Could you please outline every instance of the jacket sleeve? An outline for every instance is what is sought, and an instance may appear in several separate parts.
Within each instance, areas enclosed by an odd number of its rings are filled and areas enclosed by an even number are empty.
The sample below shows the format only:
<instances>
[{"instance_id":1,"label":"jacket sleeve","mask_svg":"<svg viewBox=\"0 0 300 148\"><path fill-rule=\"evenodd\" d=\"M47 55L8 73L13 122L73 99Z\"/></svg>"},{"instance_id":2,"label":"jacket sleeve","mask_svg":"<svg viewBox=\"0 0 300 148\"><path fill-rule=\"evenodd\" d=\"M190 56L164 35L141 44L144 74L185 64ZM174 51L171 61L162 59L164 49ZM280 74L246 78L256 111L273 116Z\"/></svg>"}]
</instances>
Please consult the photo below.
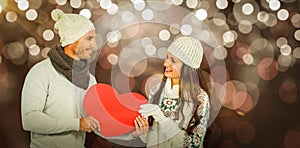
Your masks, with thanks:
<instances>
[{"instance_id":1,"label":"jacket sleeve","mask_svg":"<svg viewBox=\"0 0 300 148\"><path fill-rule=\"evenodd\" d=\"M22 91L21 105L22 125L24 130L38 133L43 134L53 134L68 131L74 130L79 131L79 119L80 118L76 119L54 118L44 113L43 112L47 97L48 93L48 85L50 81L45 72L41 67L39 68L33 67L26 76Z\"/></svg>"}]
</instances>

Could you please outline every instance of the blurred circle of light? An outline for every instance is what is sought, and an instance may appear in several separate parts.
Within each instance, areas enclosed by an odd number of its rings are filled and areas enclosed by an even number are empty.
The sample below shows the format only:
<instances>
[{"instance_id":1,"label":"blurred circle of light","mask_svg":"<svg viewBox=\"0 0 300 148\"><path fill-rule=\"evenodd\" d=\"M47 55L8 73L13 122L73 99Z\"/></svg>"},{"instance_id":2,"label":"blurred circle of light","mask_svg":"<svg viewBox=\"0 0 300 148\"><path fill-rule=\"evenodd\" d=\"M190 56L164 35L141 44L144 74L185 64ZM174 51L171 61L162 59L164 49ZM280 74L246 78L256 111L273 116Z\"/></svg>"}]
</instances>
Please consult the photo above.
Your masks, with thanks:
<instances>
[{"instance_id":1,"label":"blurred circle of light","mask_svg":"<svg viewBox=\"0 0 300 148\"><path fill-rule=\"evenodd\" d=\"M130 11L126 11L122 13L122 21L128 23L132 21L134 17L133 15Z\"/></svg>"},{"instance_id":2,"label":"blurred circle of light","mask_svg":"<svg viewBox=\"0 0 300 148\"><path fill-rule=\"evenodd\" d=\"M167 48L166 47L162 47L158 49L157 53L159 58L164 59L167 57Z\"/></svg>"},{"instance_id":3,"label":"blurred circle of light","mask_svg":"<svg viewBox=\"0 0 300 148\"><path fill-rule=\"evenodd\" d=\"M297 99L297 87L295 83L290 81L286 81L282 84L281 85L279 89L279 95L282 101L289 104L292 103L294 103Z\"/></svg>"},{"instance_id":4,"label":"blurred circle of light","mask_svg":"<svg viewBox=\"0 0 300 148\"><path fill-rule=\"evenodd\" d=\"M210 7L211 4L207 1L200 1L198 5L200 7L206 10L212 9ZM214 7L213 9L215 9ZM212 3L212 5L213 5L213 4Z\"/></svg>"},{"instance_id":5,"label":"blurred circle of light","mask_svg":"<svg viewBox=\"0 0 300 148\"><path fill-rule=\"evenodd\" d=\"M267 26L270 27L271 27L275 26L277 23L277 18L274 14L270 13L269 13L268 17L269 15L269 17L267 21L263 23Z\"/></svg>"},{"instance_id":6,"label":"blurred circle of light","mask_svg":"<svg viewBox=\"0 0 300 148\"><path fill-rule=\"evenodd\" d=\"M17 14L15 12L11 11L10 11L6 13L6 20L9 22L15 22L17 19Z\"/></svg>"},{"instance_id":7,"label":"blurred circle of light","mask_svg":"<svg viewBox=\"0 0 300 148\"><path fill-rule=\"evenodd\" d=\"M31 47L30 45L29 51L30 55L35 56L39 54L40 52L40 47L36 45L32 45Z\"/></svg>"},{"instance_id":8,"label":"blurred circle of light","mask_svg":"<svg viewBox=\"0 0 300 148\"><path fill-rule=\"evenodd\" d=\"M280 48L280 50L281 54L286 56L291 54L291 47L288 45L282 45Z\"/></svg>"},{"instance_id":9,"label":"blurred circle of light","mask_svg":"<svg viewBox=\"0 0 300 148\"><path fill-rule=\"evenodd\" d=\"M54 36L54 34L52 30L48 29L43 32L43 37L46 41L50 41L53 40Z\"/></svg>"},{"instance_id":10,"label":"blurred circle of light","mask_svg":"<svg viewBox=\"0 0 300 148\"><path fill-rule=\"evenodd\" d=\"M145 9L142 13L142 18L147 21L152 20L154 16L154 12L150 9Z\"/></svg>"},{"instance_id":11,"label":"blurred circle of light","mask_svg":"<svg viewBox=\"0 0 300 148\"><path fill-rule=\"evenodd\" d=\"M2 11L2 5L0 3L0 14Z\"/></svg>"},{"instance_id":12,"label":"blurred circle of light","mask_svg":"<svg viewBox=\"0 0 300 148\"><path fill-rule=\"evenodd\" d=\"M37 19L40 24L39 26L47 24L49 20L49 17L47 13L45 12L39 12L38 19Z\"/></svg>"},{"instance_id":13,"label":"blurred circle of light","mask_svg":"<svg viewBox=\"0 0 300 148\"><path fill-rule=\"evenodd\" d=\"M286 38L285 37L281 37L277 39L276 43L277 47L281 48L281 46L286 45L287 45L288 42Z\"/></svg>"},{"instance_id":14,"label":"blurred circle of light","mask_svg":"<svg viewBox=\"0 0 300 148\"><path fill-rule=\"evenodd\" d=\"M222 66L215 66L211 71L211 78L212 76L214 78L214 82L223 84L227 81L230 80L230 76L228 70L227 71L226 67ZM226 76L225 81L224 79L224 75ZM222 97L219 98L222 99Z\"/></svg>"},{"instance_id":15,"label":"blurred circle of light","mask_svg":"<svg viewBox=\"0 0 300 148\"><path fill-rule=\"evenodd\" d=\"M172 3L175 5L181 5L183 1L184 0L172 0Z\"/></svg>"},{"instance_id":16,"label":"blurred circle of light","mask_svg":"<svg viewBox=\"0 0 300 148\"><path fill-rule=\"evenodd\" d=\"M178 34L180 31L180 25L176 23L174 23L170 25L170 32L173 34Z\"/></svg>"},{"instance_id":17,"label":"blurred circle of light","mask_svg":"<svg viewBox=\"0 0 300 148\"><path fill-rule=\"evenodd\" d=\"M29 2L26 0L19 0L18 3L18 5L17 5L19 9L23 11L28 9L29 7Z\"/></svg>"},{"instance_id":18,"label":"blurred circle of light","mask_svg":"<svg viewBox=\"0 0 300 148\"><path fill-rule=\"evenodd\" d=\"M284 144L286 148L298 148L300 144L300 140L299 142L300 136L300 132L297 130L293 131L290 131L287 133L286 134L284 137Z\"/></svg>"},{"instance_id":19,"label":"blurred circle of light","mask_svg":"<svg viewBox=\"0 0 300 148\"><path fill-rule=\"evenodd\" d=\"M114 3L113 2L107 10L107 13L111 15L113 15L117 13L118 13L119 8L118 5L117 5Z\"/></svg>"},{"instance_id":20,"label":"blurred circle of light","mask_svg":"<svg viewBox=\"0 0 300 148\"><path fill-rule=\"evenodd\" d=\"M207 18L207 14L208 15L206 10L204 9L198 9L195 14L196 15L196 19L197 18L200 20L205 20Z\"/></svg>"},{"instance_id":21,"label":"blurred circle of light","mask_svg":"<svg viewBox=\"0 0 300 148\"><path fill-rule=\"evenodd\" d=\"M25 13L27 19L31 21L35 20L36 19L38 15L37 11L33 9L28 9L30 10L26 11L26 15Z\"/></svg>"},{"instance_id":22,"label":"blurred circle of light","mask_svg":"<svg viewBox=\"0 0 300 148\"><path fill-rule=\"evenodd\" d=\"M132 91L133 88L134 90L135 84L135 78L133 77L128 76L121 73L117 70L116 70L111 73L114 73L111 77L112 86L117 89L119 93L123 93Z\"/></svg>"},{"instance_id":23,"label":"blurred circle of light","mask_svg":"<svg viewBox=\"0 0 300 148\"><path fill-rule=\"evenodd\" d=\"M269 18L268 12L267 14L265 11L260 11L257 15L257 17L258 21L262 22L266 22Z\"/></svg>"},{"instance_id":24,"label":"blurred circle of light","mask_svg":"<svg viewBox=\"0 0 300 148\"><path fill-rule=\"evenodd\" d=\"M118 55L118 51L117 50L113 48L109 48L108 46L104 46L101 51L98 57L98 60L97 61L100 66L105 69L111 69L113 65L109 62L107 56L110 56L108 55L113 54Z\"/></svg>"},{"instance_id":25,"label":"blurred circle of light","mask_svg":"<svg viewBox=\"0 0 300 148\"><path fill-rule=\"evenodd\" d=\"M88 19L92 18L91 17L91 11L88 9L83 9L78 13L81 15L87 18Z\"/></svg>"},{"instance_id":26,"label":"blurred circle of light","mask_svg":"<svg viewBox=\"0 0 300 148\"><path fill-rule=\"evenodd\" d=\"M237 63L238 64L243 64L246 62L243 62L243 56L246 54L250 53L250 49L248 45L240 42L237 42L233 48L231 48L230 53L231 56L233 61Z\"/></svg>"},{"instance_id":27,"label":"blurred circle of light","mask_svg":"<svg viewBox=\"0 0 300 148\"><path fill-rule=\"evenodd\" d=\"M298 59L300 59L300 47L298 47L294 49L293 52L293 56Z\"/></svg>"},{"instance_id":28,"label":"blurred circle of light","mask_svg":"<svg viewBox=\"0 0 300 148\"><path fill-rule=\"evenodd\" d=\"M298 14L294 14L291 19L291 22L294 27L299 28L300 28L300 14L296 13ZM1 12L0 11L0 13L1 13Z\"/></svg>"},{"instance_id":29,"label":"blurred circle of light","mask_svg":"<svg viewBox=\"0 0 300 148\"><path fill-rule=\"evenodd\" d=\"M258 101L260 94L259 95L259 90L256 84L255 84L251 82L247 82L243 83L245 84L247 90L247 94L246 99L244 102L244 104L238 109L244 112L245 113L249 112L249 111L255 107Z\"/></svg>"},{"instance_id":30,"label":"blurred circle of light","mask_svg":"<svg viewBox=\"0 0 300 148\"><path fill-rule=\"evenodd\" d=\"M107 42L107 44L110 48L114 48L118 46L119 42L120 41L117 41L113 42Z\"/></svg>"},{"instance_id":31,"label":"blurred circle of light","mask_svg":"<svg viewBox=\"0 0 300 148\"><path fill-rule=\"evenodd\" d=\"M140 11L144 9L145 7L145 2L142 0L131 0L132 3L133 1L133 5L135 9L135 10Z\"/></svg>"},{"instance_id":32,"label":"blurred circle of light","mask_svg":"<svg viewBox=\"0 0 300 148\"><path fill-rule=\"evenodd\" d=\"M283 21L287 20L289 16L289 12L285 9L282 9L277 12L277 16L279 20Z\"/></svg>"},{"instance_id":33,"label":"blurred circle of light","mask_svg":"<svg viewBox=\"0 0 300 148\"><path fill-rule=\"evenodd\" d=\"M107 41L111 43L117 42L121 39L121 35L120 31L116 30L112 30L114 31L109 32L106 37Z\"/></svg>"},{"instance_id":34,"label":"blurred circle of light","mask_svg":"<svg viewBox=\"0 0 300 148\"><path fill-rule=\"evenodd\" d=\"M288 131L284 137L284 144L286 148L298 148L300 144L300 140L299 142L300 136L300 132L297 130L293 131Z\"/></svg>"},{"instance_id":35,"label":"blurred circle of light","mask_svg":"<svg viewBox=\"0 0 300 148\"><path fill-rule=\"evenodd\" d=\"M0 84L6 81L8 76L8 71L7 67L4 63L0 63Z\"/></svg>"},{"instance_id":36,"label":"blurred circle of light","mask_svg":"<svg viewBox=\"0 0 300 148\"><path fill-rule=\"evenodd\" d=\"M245 3L242 7L242 11L245 15L249 15L253 13L254 9L253 5L250 3Z\"/></svg>"},{"instance_id":37,"label":"blurred circle of light","mask_svg":"<svg viewBox=\"0 0 300 148\"><path fill-rule=\"evenodd\" d=\"M180 30L181 30L182 35L190 35L191 34L193 30L191 26L189 24L186 24L182 25Z\"/></svg>"},{"instance_id":38,"label":"blurred circle of light","mask_svg":"<svg viewBox=\"0 0 300 148\"><path fill-rule=\"evenodd\" d=\"M170 32L169 31L164 29L165 30L161 30L159 33L159 38L164 41L165 41L169 40L170 36Z\"/></svg>"},{"instance_id":39,"label":"blurred circle of light","mask_svg":"<svg viewBox=\"0 0 300 148\"><path fill-rule=\"evenodd\" d=\"M273 58L268 57L263 59L259 62L257 69L259 75L261 79L265 80L269 81L267 80L272 80L277 75L278 71L278 66L277 62L273 60Z\"/></svg>"},{"instance_id":40,"label":"blurred circle of light","mask_svg":"<svg viewBox=\"0 0 300 148\"><path fill-rule=\"evenodd\" d=\"M135 47L129 47L120 51L119 57L118 64L121 71L124 75L131 77L135 77L139 76L144 73L147 67L147 58L143 51L144 50L139 50L138 46L133 46Z\"/></svg>"},{"instance_id":41,"label":"blurred circle of light","mask_svg":"<svg viewBox=\"0 0 300 148\"><path fill-rule=\"evenodd\" d=\"M107 61L112 65L113 65L117 64L118 60L118 56L117 55L112 53L113 54L109 54L107 57Z\"/></svg>"},{"instance_id":42,"label":"blurred circle of light","mask_svg":"<svg viewBox=\"0 0 300 148\"><path fill-rule=\"evenodd\" d=\"M228 6L228 1L226 0L217 0L216 3L217 8L222 9L226 9Z\"/></svg>"},{"instance_id":43,"label":"blurred circle of light","mask_svg":"<svg viewBox=\"0 0 300 148\"><path fill-rule=\"evenodd\" d=\"M153 44L152 43L152 39L148 37L146 37L141 40L141 45L145 48L149 45Z\"/></svg>"},{"instance_id":44,"label":"blurred circle of light","mask_svg":"<svg viewBox=\"0 0 300 148\"><path fill-rule=\"evenodd\" d=\"M28 37L25 41L25 46L28 48L32 45L36 44L36 42L35 38L31 37Z\"/></svg>"},{"instance_id":45,"label":"blurred circle of light","mask_svg":"<svg viewBox=\"0 0 300 148\"><path fill-rule=\"evenodd\" d=\"M214 55L216 59L220 60L224 60L227 56L228 53L227 52L226 48L222 46L221 47L215 48L213 52Z\"/></svg>"},{"instance_id":46,"label":"blurred circle of light","mask_svg":"<svg viewBox=\"0 0 300 148\"><path fill-rule=\"evenodd\" d=\"M274 55L274 48L272 44L266 39L262 38L258 38L251 42L250 47L251 54L254 56L254 60L255 58L257 63L259 62L256 60L261 60L263 58L268 57L272 57L273 59ZM265 50L260 50L263 49ZM272 62L271 60L270 62Z\"/></svg>"},{"instance_id":47,"label":"blurred circle of light","mask_svg":"<svg viewBox=\"0 0 300 148\"><path fill-rule=\"evenodd\" d=\"M149 96L151 88L152 88L157 85L160 84L164 76L162 75L164 74L155 74L153 75L152 75L145 80L143 81L142 88L146 95L147 96Z\"/></svg>"},{"instance_id":48,"label":"blurred circle of light","mask_svg":"<svg viewBox=\"0 0 300 148\"><path fill-rule=\"evenodd\" d=\"M242 58L245 64L250 65L252 64L254 59L252 55L250 54L245 54Z\"/></svg>"},{"instance_id":49,"label":"blurred circle of light","mask_svg":"<svg viewBox=\"0 0 300 148\"><path fill-rule=\"evenodd\" d=\"M196 0L187 0L186 3L186 5L190 8L196 8L198 4L198 1Z\"/></svg>"},{"instance_id":50,"label":"blurred circle of light","mask_svg":"<svg viewBox=\"0 0 300 148\"><path fill-rule=\"evenodd\" d=\"M61 6L66 4L67 0L55 0L55 1L58 5L62 5Z\"/></svg>"},{"instance_id":51,"label":"blurred circle of light","mask_svg":"<svg viewBox=\"0 0 300 148\"><path fill-rule=\"evenodd\" d=\"M218 26L223 26L226 22L226 16L222 13L215 13L213 17L213 20L212 20L214 23L215 24Z\"/></svg>"},{"instance_id":52,"label":"blurred circle of light","mask_svg":"<svg viewBox=\"0 0 300 148\"><path fill-rule=\"evenodd\" d=\"M241 122L236 126L235 131L235 136L239 143L247 144L251 142L254 139L255 135L255 129L253 125L247 121L242 121L244 122Z\"/></svg>"},{"instance_id":53,"label":"blurred circle of light","mask_svg":"<svg viewBox=\"0 0 300 148\"><path fill-rule=\"evenodd\" d=\"M112 1L110 0L100 0L100 4L101 8L106 9L108 9L112 3Z\"/></svg>"},{"instance_id":54,"label":"blurred circle of light","mask_svg":"<svg viewBox=\"0 0 300 148\"><path fill-rule=\"evenodd\" d=\"M290 55L284 56L286 55L279 55L278 58L278 64L284 67L291 67L291 66L293 63L293 57Z\"/></svg>"},{"instance_id":55,"label":"blurred circle of light","mask_svg":"<svg viewBox=\"0 0 300 148\"><path fill-rule=\"evenodd\" d=\"M294 36L296 40L300 41L300 30L296 30L298 31L295 31Z\"/></svg>"},{"instance_id":56,"label":"blurred circle of light","mask_svg":"<svg viewBox=\"0 0 300 148\"><path fill-rule=\"evenodd\" d=\"M225 43L229 43L234 41L235 39L235 37L232 31L230 30L228 31L226 31L223 35L223 40Z\"/></svg>"},{"instance_id":57,"label":"blurred circle of light","mask_svg":"<svg viewBox=\"0 0 300 148\"><path fill-rule=\"evenodd\" d=\"M24 47L20 42L14 42L12 43L6 44L4 51L5 52L4 55L7 59L16 59L21 57L25 54ZM6 53L8 54L5 54Z\"/></svg>"},{"instance_id":58,"label":"blurred circle of light","mask_svg":"<svg viewBox=\"0 0 300 148\"><path fill-rule=\"evenodd\" d=\"M156 52L156 47L153 45L149 45L145 47L145 53L149 56L153 56Z\"/></svg>"},{"instance_id":59,"label":"blurred circle of light","mask_svg":"<svg viewBox=\"0 0 300 148\"><path fill-rule=\"evenodd\" d=\"M247 20L242 20L241 22L240 20L238 27L240 32L244 34L246 34L250 33L252 29L252 25L251 22L250 22Z\"/></svg>"},{"instance_id":60,"label":"blurred circle of light","mask_svg":"<svg viewBox=\"0 0 300 148\"><path fill-rule=\"evenodd\" d=\"M48 58L48 54L47 56L48 52L52 49L50 47L46 47L41 50L41 54L43 58Z\"/></svg>"},{"instance_id":61,"label":"blurred circle of light","mask_svg":"<svg viewBox=\"0 0 300 148\"><path fill-rule=\"evenodd\" d=\"M157 12L156 16L156 18L165 18L166 15L163 13L159 13L165 11L167 11L172 5L172 4L171 0L166 0L168 1L161 1L163 2L155 1L148 1L147 4L149 7L150 8L154 11ZM160 15L161 14L161 17L157 16L158 15Z\"/></svg>"},{"instance_id":62,"label":"blurred circle of light","mask_svg":"<svg viewBox=\"0 0 300 148\"><path fill-rule=\"evenodd\" d=\"M70 4L72 8L76 8L77 9L81 7L82 3L82 1L80 0L70 0Z\"/></svg>"},{"instance_id":63,"label":"blurred circle of light","mask_svg":"<svg viewBox=\"0 0 300 148\"><path fill-rule=\"evenodd\" d=\"M224 83L220 89L220 94L218 94L224 96L224 100L220 100L225 107L230 109L234 109L232 108L232 104L233 98L234 98L236 93L236 89L234 83L231 81L226 81L228 82ZM222 97L219 97L219 99L222 99Z\"/></svg>"},{"instance_id":64,"label":"blurred circle of light","mask_svg":"<svg viewBox=\"0 0 300 148\"><path fill-rule=\"evenodd\" d=\"M270 0L269 3L269 8L274 11L278 10L280 8L281 4L279 1L280 0Z\"/></svg>"},{"instance_id":65,"label":"blurred circle of light","mask_svg":"<svg viewBox=\"0 0 300 148\"><path fill-rule=\"evenodd\" d=\"M232 0L232 2L237 3L238 3L242 0Z\"/></svg>"}]
</instances>

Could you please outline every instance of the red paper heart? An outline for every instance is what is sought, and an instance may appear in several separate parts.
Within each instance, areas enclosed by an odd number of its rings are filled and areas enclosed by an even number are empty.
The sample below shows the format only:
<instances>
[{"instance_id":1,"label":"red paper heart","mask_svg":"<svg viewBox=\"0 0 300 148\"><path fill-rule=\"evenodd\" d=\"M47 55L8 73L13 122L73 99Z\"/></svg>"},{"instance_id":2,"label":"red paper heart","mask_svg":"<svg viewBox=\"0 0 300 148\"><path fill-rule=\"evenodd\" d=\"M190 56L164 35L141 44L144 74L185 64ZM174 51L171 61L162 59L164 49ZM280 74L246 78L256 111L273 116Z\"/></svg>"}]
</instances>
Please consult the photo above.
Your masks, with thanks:
<instances>
[{"instance_id":1,"label":"red paper heart","mask_svg":"<svg viewBox=\"0 0 300 148\"><path fill-rule=\"evenodd\" d=\"M101 128L99 132L104 136L107 137L117 136L128 133L134 130L134 121L136 117L140 115L138 112L140 105L148 103L147 99L142 95L138 93L131 92L122 94L119 94L114 88L107 84L99 83L89 88L85 95L84 102L84 106L86 113L90 116L92 116L98 120Z\"/></svg>"}]
</instances>

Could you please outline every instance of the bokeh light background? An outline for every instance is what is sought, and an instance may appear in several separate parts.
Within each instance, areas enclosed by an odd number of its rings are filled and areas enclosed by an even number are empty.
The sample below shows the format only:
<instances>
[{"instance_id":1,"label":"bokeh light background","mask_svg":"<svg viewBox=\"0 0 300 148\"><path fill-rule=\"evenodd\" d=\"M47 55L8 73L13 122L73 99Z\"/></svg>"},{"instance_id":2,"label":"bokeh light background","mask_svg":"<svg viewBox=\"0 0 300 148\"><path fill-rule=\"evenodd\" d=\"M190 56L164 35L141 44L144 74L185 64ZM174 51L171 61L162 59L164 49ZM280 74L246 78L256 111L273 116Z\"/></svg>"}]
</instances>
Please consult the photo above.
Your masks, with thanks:
<instances>
[{"instance_id":1,"label":"bokeh light background","mask_svg":"<svg viewBox=\"0 0 300 148\"><path fill-rule=\"evenodd\" d=\"M162 60L166 53L166 48L175 37L182 34L194 36L204 43L205 59L201 66L212 90L212 103L222 105L211 125L212 132L208 147L228 147L232 148L243 147L278 147L293 148L300 147L300 105L299 100L300 80L299 76L300 48L300 0L263 0L259 1L249 0L152 0L145 1L140 0L8 0L0 0L0 140L1 147L29 147L29 133L21 129L20 100L22 86L28 70L36 63L47 57L47 53L51 47L59 43L59 39L53 27L54 23L50 15L53 9L58 8L66 12L78 13L90 19L96 24L99 48L91 61L91 71L95 74L97 81L111 84L121 92L132 91L140 92L146 96L150 87L159 82L162 76ZM87 147L99 147L103 145L103 141L93 134L87 134Z\"/></svg>"}]
</instances>

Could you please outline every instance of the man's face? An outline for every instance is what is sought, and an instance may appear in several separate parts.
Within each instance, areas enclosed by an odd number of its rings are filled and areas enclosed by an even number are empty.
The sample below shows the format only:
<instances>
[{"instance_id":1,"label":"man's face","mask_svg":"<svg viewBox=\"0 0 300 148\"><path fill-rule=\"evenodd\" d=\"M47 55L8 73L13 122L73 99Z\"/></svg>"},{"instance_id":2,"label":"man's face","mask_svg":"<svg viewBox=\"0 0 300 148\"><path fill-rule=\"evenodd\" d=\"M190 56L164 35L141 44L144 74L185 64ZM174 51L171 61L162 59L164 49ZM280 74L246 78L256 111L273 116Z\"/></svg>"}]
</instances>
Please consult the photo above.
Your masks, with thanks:
<instances>
[{"instance_id":1,"label":"man's face","mask_svg":"<svg viewBox=\"0 0 300 148\"><path fill-rule=\"evenodd\" d=\"M96 41L96 35L95 30L93 30L89 32L82 37L77 41L77 49L75 51L75 56L79 58L80 59L89 59L91 56L93 48L94 50L97 46Z\"/></svg>"}]
</instances>

